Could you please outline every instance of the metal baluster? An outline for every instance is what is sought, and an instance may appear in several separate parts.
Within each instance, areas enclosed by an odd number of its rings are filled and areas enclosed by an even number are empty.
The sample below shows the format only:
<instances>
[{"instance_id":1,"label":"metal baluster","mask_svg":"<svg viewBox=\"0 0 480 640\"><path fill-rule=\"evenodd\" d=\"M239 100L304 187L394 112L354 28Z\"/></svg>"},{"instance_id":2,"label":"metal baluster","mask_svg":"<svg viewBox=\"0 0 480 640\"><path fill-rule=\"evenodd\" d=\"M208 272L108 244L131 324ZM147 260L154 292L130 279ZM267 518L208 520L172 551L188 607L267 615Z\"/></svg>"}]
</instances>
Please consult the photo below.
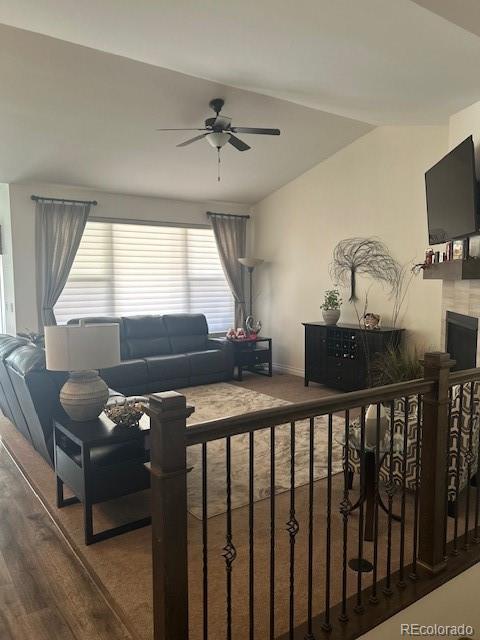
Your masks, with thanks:
<instances>
[{"instance_id":1,"label":"metal baluster","mask_svg":"<svg viewBox=\"0 0 480 640\"><path fill-rule=\"evenodd\" d=\"M419 393L417 397L417 422L415 466L415 483L414 506L413 546L412 565L412 570L409 576L412 580L417 580L417 564L418 542L418 526L419 504L420 462L421 435L422 415L422 397Z\"/></svg>"},{"instance_id":2,"label":"metal baluster","mask_svg":"<svg viewBox=\"0 0 480 640\"><path fill-rule=\"evenodd\" d=\"M362 601L362 571L364 531L364 504L362 499L359 506L358 541L358 563L356 604L353 610L357 613L364 613L364 608ZM361 426L360 449L361 470L360 473L360 488L361 496L365 495L365 481L366 463L365 440L365 407L361 407Z\"/></svg>"},{"instance_id":3,"label":"metal baluster","mask_svg":"<svg viewBox=\"0 0 480 640\"><path fill-rule=\"evenodd\" d=\"M398 587L405 587L406 585L404 578L405 544L405 527L406 505L406 486L407 464L408 427L409 409L409 399L407 395L404 399L404 414L403 437L402 479L401 519L400 526L400 549L399 572L399 578Z\"/></svg>"},{"instance_id":4,"label":"metal baluster","mask_svg":"<svg viewBox=\"0 0 480 640\"><path fill-rule=\"evenodd\" d=\"M387 549L386 570L386 582L383 591L385 595L390 596L392 595L391 583L391 565L392 543L392 516L393 498L395 494L395 486L393 478L394 456L394 432L395 410L395 401L392 399L390 406L390 431L389 464L389 477L387 485L388 509Z\"/></svg>"},{"instance_id":5,"label":"metal baluster","mask_svg":"<svg viewBox=\"0 0 480 640\"><path fill-rule=\"evenodd\" d=\"M473 446L474 411L474 384L473 380L470 384L470 409L468 447L468 449L465 456L467 464L467 476L466 497L465 516L464 547L467 551L469 548L469 533L470 511L470 499L471 485L470 481L471 477L471 466L474 459L472 450Z\"/></svg>"},{"instance_id":6,"label":"metal baluster","mask_svg":"<svg viewBox=\"0 0 480 640\"><path fill-rule=\"evenodd\" d=\"M312 625L312 611L313 589L313 520L314 486L314 418L310 418L309 425L309 505L308 528L308 552L307 575L307 586L308 590L307 597L307 633L304 640L314 640Z\"/></svg>"},{"instance_id":7,"label":"metal baluster","mask_svg":"<svg viewBox=\"0 0 480 640\"><path fill-rule=\"evenodd\" d=\"M348 622L348 618L346 606L347 600L347 563L348 541L348 516L352 505L349 498L349 475L348 470L349 448L349 429L350 413L347 409L345 412L344 459L344 491L343 498L340 505L340 509L343 519L343 556L342 579L342 598L341 613L338 619L342 622Z\"/></svg>"},{"instance_id":8,"label":"metal baluster","mask_svg":"<svg viewBox=\"0 0 480 640\"><path fill-rule=\"evenodd\" d=\"M231 439L229 435L226 439L226 487L227 509L226 515L227 519L226 546L223 549L223 555L226 565L226 569L227 609L227 640L232 640L232 575L233 563L236 558L236 550L232 538L232 518L231 495Z\"/></svg>"},{"instance_id":9,"label":"metal baluster","mask_svg":"<svg viewBox=\"0 0 480 640\"><path fill-rule=\"evenodd\" d=\"M202 529L203 563L203 639L208 640L208 517L207 474L207 443L202 443Z\"/></svg>"},{"instance_id":10,"label":"metal baluster","mask_svg":"<svg viewBox=\"0 0 480 640\"><path fill-rule=\"evenodd\" d=\"M447 474L445 490L445 523L444 536L443 553L445 560L447 557L447 545L448 523L449 490L450 474L451 450L451 435L452 413L452 387L449 387L449 394L448 421L447 435L446 454L447 458L446 463Z\"/></svg>"},{"instance_id":11,"label":"metal baluster","mask_svg":"<svg viewBox=\"0 0 480 640\"><path fill-rule=\"evenodd\" d=\"M321 628L325 631L331 631L332 627L330 620L330 592L331 570L331 515L332 493L332 451L333 429L333 416L329 413L328 420L328 442L327 465L327 502L326 525L326 547L325 570L325 609L324 620Z\"/></svg>"},{"instance_id":12,"label":"metal baluster","mask_svg":"<svg viewBox=\"0 0 480 640\"><path fill-rule=\"evenodd\" d=\"M250 640L254 640L254 440L255 432L250 432L249 437L249 636Z\"/></svg>"},{"instance_id":13,"label":"metal baluster","mask_svg":"<svg viewBox=\"0 0 480 640\"><path fill-rule=\"evenodd\" d=\"M270 592L269 596L270 618L269 624L270 636L270 640L275 640L275 428L271 426L270 433L270 472L271 476L270 481L270 564Z\"/></svg>"},{"instance_id":14,"label":"metal baluster","mask_svg":"<svg viewBox=\"0 0 480 640\"><path fill-rule=\"evenodd\" d=\"M380 450L380 431L381 409L381 404L377 402L376 421L375 454L375 464L374 501L374 535L373 564L372 590L369 602L376 605L378 602L377 590L378 562L378 524L379 490L381 453Z\"/></svg>"},{"instance_id":15,"label":"metal baluster","mask_svg":"<svg viewBox=\"0 0 480 640\"><path fill-rule=\"evenodd\" d=\"M295 421L290 424L290 504L289 521L286 523L289 536L290 548L289 586L289 639L293 640L294 636L294 606L295 584L295 542L296 536L299 530L299 526L295 512Z\"/></svg>"},{"instance_id":16,"label":"metal baluster","mask_svg":"<svg viewBox=\"0 0 480 640\"><path fill-rule=\"evenodd\" d=\"M476 495L475 504L474 536L472 541L476 544L480 543L479 530L480 501L480 432L478 437L477 452L477 470L475 476ZM477 414L474 418L478 421L479 416ZM480 424L479 427L480 430Z\"/></svg>"},{"instance_id":17,"label":"metal baluster","mask_svg":"<svg viewBox=\"0 0 480 640\"><path fill-rule=\"evenodd\" d=\"M457 449L456 451L457 455L455 481L455 494L454 517L454 537L452 555L458 555L458 529L459 507L460 481L461 453L462 428L463 410L463 397L464 385L460 384L459 410L457 436Z\"/></svg>"}]
</instances>

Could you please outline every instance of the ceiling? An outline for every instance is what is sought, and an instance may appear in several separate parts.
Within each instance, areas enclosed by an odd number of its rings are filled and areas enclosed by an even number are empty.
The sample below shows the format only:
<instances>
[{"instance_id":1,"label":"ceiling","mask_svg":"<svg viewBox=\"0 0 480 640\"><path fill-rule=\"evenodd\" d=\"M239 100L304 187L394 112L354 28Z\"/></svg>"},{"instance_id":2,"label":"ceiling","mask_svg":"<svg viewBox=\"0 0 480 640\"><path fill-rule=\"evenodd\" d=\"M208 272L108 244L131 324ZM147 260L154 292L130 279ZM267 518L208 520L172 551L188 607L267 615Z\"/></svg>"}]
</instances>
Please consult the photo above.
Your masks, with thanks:
<instances>
[{"instance_id":1,"label":"ceiling","mask_svg":"<svg viewBox=\"0 0 480 640\"><path fill-rule=\"evenodd\" d=\"M463 0L455 2L451 0L414 0L415 3L433 12L451 22L476 35L480 35L480 2L477 0Z\"/></svg>"},{"instance_id":2,"label":"ceiling","mask_svg":"<svg viewBox=\"0 0 480 640\"><path fill-rule=\"evenodd\" d=\"M257 201L370 130L370 125L273 98L229 87L36 34L0 25L0 182L45 182L81 186L107 191L203 201L214 200L249 204ZM177 148L176 144L193 136L193 132L156 132L157 127L200 127L207 116L213 115L207 104L215 96L227 100L222 113L231 116L238 126L279 127L283 133L280 137L239 135L251 144L252 150L240 153L228 144L222 151L221 183L217 183L217 158L215 150L204 139L186 148Z\"/></svg>"},{"instance_id":3,"label":"ceiling","mask_svg":"<svg viewBox=\"0 0 480 640\"><path fill-rule=\"evenodd\" d=\"M90 187L109 191L188 199L253 203L380 124L436 124L446 122L449 115L480 99L480 86L473 72L480 58L480 37L463 27L474 18L474 0L465 0L471 12L453 16L446 0L297 0L291 3L274 0L176 0L121 2L113 0L0 0L0 182L49 182ZM189 135L154 132L157 127L198 127L210 113L207 102L216 96L226 99L225 112L237 125L279 127L283 134L278 138L248 136L252 150L241 154L228 145L223 151L222 182L216 183L216 153L204 140L181 150L174 146Z\"/></svg>"},{"instance_id":4,"label":"ceiling","mask_svg":"<svg viewBox=\"0 0 480 640\"><path fill-rule=\"evenodd\" d=\"M300 0L289 2L274 0L136 0L132 2L104 0L0 0L0 22L225 84L269 95L375 124L406 123L410 124L437 123L480 98L480 85L470 71L477 66L480 53L480 39L409 0ZM460 5L479 2L475 0L430 0L429 4Z\"/></svg>"}]
</instances>

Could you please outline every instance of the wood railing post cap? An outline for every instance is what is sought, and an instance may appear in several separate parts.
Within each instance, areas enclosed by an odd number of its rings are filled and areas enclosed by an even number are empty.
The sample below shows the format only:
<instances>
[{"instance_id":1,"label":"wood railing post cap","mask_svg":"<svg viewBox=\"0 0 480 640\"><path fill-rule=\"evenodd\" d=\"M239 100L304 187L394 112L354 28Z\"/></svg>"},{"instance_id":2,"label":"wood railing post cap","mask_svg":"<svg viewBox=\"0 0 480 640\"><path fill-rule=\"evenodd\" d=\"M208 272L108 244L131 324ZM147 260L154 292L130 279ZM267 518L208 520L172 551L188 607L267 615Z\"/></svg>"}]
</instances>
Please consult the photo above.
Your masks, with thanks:
<instances>
[{"instance_id":1,"label":"wood railing post cap","mask_svg":"<svg viewBox=\"0 0 480 640\"><path fill-rule=\"evenodd\" d=\"M438 352L427 352L424 356L423 363L425 366L441 368L450 368L455 365L456 361L451 358L449 353L437 351Z\"/></svg>"},{"instance_id":2,"label":"wood railing post cap","mask_svg":"<svg viewBox=\"0 0 480 640\"><path fill-rule=\"evenodd\" d=\"M187 405L186 398L183 394L173 391L168 391L166 392L155 393L149 395L149 410L158 413L183 413L188 417L193 411L193 407Z\"/></svg>"}]
</instances>

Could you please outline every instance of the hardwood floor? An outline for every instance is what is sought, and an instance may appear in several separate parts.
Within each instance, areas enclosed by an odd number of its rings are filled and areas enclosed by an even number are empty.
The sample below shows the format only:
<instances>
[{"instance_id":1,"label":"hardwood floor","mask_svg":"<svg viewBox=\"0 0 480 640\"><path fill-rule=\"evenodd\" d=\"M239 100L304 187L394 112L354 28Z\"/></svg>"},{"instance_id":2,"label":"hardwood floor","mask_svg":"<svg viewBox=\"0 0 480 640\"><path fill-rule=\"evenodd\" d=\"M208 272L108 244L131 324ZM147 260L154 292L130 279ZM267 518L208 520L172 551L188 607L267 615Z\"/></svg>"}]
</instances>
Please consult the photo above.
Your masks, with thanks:
<instances>
[{"instance_id":1,"label":"hardwood floor","mask_svg":"<svg viewBox=\"0 0 480 640\"><path fill-rule=\"evenodd\" d=\"M0 640L126 640L132 638L88 575L0 442Z\"/></svg>"}]
</instances>

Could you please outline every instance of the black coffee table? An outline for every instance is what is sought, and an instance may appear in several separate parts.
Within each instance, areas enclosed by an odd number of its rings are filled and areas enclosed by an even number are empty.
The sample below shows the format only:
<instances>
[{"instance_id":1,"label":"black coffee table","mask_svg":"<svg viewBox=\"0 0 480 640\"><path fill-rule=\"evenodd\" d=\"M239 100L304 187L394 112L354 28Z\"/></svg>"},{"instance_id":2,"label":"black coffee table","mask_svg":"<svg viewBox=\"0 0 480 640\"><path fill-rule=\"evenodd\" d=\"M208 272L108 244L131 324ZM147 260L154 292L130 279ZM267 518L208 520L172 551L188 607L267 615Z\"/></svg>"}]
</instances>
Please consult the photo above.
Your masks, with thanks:
<instances>
[{"instance_id":1,"label":"black coffee table","mask_svg":"<svg viewBox=\"0 0 480 640\"><path fill-rule=\"evenodd\" d=\"M117 426L103 414L98 419L86 422L74 422L65 414L54 419L54 439L55 467L57 490L57 507L61 508L79 502L83 503L85 544L89 545L150 524L151 518L147 517L96 533L93 527L93 505L146 489L150 486L150 475L144 464L149 461L147 438L149 431L149 420L147 416L143 416L139 427ZM63 489L65 483L75 496L65 499Z\"/></svg>"}]
</instances>

